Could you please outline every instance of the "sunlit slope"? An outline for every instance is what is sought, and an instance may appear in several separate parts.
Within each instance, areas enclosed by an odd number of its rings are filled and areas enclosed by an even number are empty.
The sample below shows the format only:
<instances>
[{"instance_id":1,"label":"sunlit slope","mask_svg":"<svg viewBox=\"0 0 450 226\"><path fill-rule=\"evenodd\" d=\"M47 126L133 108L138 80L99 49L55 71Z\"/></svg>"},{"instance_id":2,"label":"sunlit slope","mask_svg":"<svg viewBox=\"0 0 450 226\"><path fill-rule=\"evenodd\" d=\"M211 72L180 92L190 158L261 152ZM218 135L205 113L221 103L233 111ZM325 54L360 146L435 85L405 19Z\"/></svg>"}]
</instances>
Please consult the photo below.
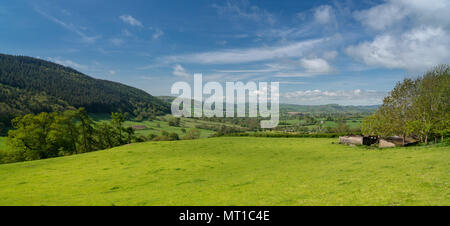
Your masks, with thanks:
<instances>
[{"instance_id":1,"label":"sunlit slope","mask_svg":"<svg viewBox=\"0 0 450 226\"><path fill-rule=\"evenodd\" d=\"M109 150L31 162L0 165L0 205L450 205L449 183L450 179L450 148L445 146L437 147L417 147L377 150L369 150L359 147L350 147L331 143L336 139L304 138L300 139L288 138L222 138L167 142L152 142L129 145Z\"/></svg>"}]
</instances>

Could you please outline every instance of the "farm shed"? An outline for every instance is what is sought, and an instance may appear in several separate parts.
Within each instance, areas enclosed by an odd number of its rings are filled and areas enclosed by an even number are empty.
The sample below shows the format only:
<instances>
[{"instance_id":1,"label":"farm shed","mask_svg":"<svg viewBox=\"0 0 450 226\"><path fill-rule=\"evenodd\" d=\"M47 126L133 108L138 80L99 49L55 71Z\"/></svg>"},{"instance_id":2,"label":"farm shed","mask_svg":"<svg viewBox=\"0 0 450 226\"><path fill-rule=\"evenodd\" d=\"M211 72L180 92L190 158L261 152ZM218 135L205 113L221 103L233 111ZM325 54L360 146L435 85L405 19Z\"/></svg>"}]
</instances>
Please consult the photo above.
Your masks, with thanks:
<instances>
[{"instance_id":1,"label":"farm shed","mask_svg":"<svg viewBox=\"0 0 450 226\"><path fill-rule=\"evenodd\" d=\"M369 136L353 135L349 135L351 136L340 136L339 138L339 142L342 144L349 144L366 145L370 145L375 143L379 140L378 139L377 137Z\"/></svg>"},{"instance_id":2,"label":"farm shed","mask_svg":"<svg viewBox=\"0 0 450 226\"><path fill-rule=\"evenodd\" d=\"M392 137L388 137L380 139L379 143L379 147L381 148L388 147L392 147L403 146L403 139L402 137L394 136ZM417 141L411 138L406 138L404 147L405 146L413 145L417 143Z\"/></svg>"}]
</instances>

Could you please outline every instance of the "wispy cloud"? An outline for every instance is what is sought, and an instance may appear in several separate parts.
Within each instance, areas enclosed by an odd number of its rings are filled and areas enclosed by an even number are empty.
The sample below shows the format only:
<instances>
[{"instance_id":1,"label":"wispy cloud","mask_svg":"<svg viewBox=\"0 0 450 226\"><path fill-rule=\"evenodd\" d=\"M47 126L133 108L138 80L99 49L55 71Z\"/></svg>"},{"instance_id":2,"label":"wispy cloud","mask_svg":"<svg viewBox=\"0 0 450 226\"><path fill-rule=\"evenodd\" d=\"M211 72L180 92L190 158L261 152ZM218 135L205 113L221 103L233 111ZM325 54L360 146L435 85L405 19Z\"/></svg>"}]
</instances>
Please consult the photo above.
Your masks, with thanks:
<instances>
[{"instance_id":1,"label":"wispy cloud","mask_svg":"<svg viewBox=\"0 0 450 226\"><path fill-rule=\"evenodd\" d=\"M77 63L71 60L65 59L61 59L61 57L54 57L56 58L51 57L47 57L47 60L64 66L69 67L76 69L87 69L88 67L88 66Z\"/></svg>"},{"instance_id":2,"label":"wispy cloud","mask_svg":"<svg viewBox=\"0 0 450 226\"><path fill-rule=\"evenodd\" d=\"M326 24L330 22L335 19L334 12L332 7L328 5L324 5L317 7L314 11L314 15L315 21L321 24Z\"/></svg>"},{"instance_id":3,"label":"wispy cloud","mask_svg":"<svg viewBox=\"0 0 450 226\"><path fill-rule=\"evenodd\" d=\"M173 67L173 73L172 71L173 75L174 75L182 77L189 78L190 76L190 74L181 66L183 65L177 64Z\"/></svg>"},{"instance_id":4,"label":"wispy cloud","mask_svg":"<svg viewBox=\"0 0 450 226\"><path fill-rule=\"evenodd\" d=\"M134 18L133 16L129 15L121 15L119 18L124 22L132 26L135 26L142 27L143 25L140 21Z\"/></svg>"},{"instance_id":5,"label":"wispy cloud","mask_svg":"<svg viewBox=\"0 0 450 226\"><path fill-rule=\"evenodd\" d=\"M338 103L347 105L351 104L358 105L371 105L380 104L382 100L387 94L387 92L382 91L366 90L357 89L353 90L337 90L333 91L327 90L309 90L289 92L280 94L282 101L286 103L303 104L321 104Z\"/></svg>"},{"instance_id":6,"label":"wispy cloud","mask_svg":"<svg viewBox=\"0 0 450 226\"><path fill-rule=\"evenodd\" d=\"M124 40L119 38L113 38L110 40L113 45L117 46L121 46L124 42Z\"/></svg>"},{"instance_id":7,"label":"wispy cloud","mask_svg":"<svg viewBox=\"0 0 450 226\"><path fill-rule=\"evenodd\" d=\"M310 50L319 44L327 40L326 38L324 39L316 39L297 42L291 44L272 47L262 47L246 49L232 49L192 54L172 56L162 58L163 61L170 62L186 62L200 64L237 64L260 61L271 60L279 58L294 57L299 57L305 54L305 52Z\"/></svg>"},{"instance_id":8,"label":"wispy cloud","mask_svg":"<svg viewBox=\"0 0 450 226\"><path fill-rule=\"evenodd\" d=\"M278 71L278 69L272 68L269 68L265 69L249 69L231 70L216 70L216 72L225 73L262 73Z\"/></svg>"},{"instance_id":9,"label":"wispy cloud","mask_svg":"<svg viewBox=\"0 0 450 226\"><path fill-rule=\"evenodd\" d=\"M77 26L73 24L65 22L43 11L39 8L36 6L35 5L34 9L36 12L53 22L61 26L67 30L76 34L81 37L83 41L88 43L92 43L97 42L95 41L101 37L99 36L90 36L86 34Z\"/></svg>"},{"instance_id":10,"label":"wispy cloud","mask_svg":"<svg viewBox=\"0 0 450 226\"><path fill-rule=\"evenodd\" d=\"M154 32L152 36L153 40L157 40L158 39L162 36L164 35L164 33L161 29L157 28L151 28L149 29L154 31Z\"/></svg>"},{"instance_id":11,"label":"wispy cloud","mask_svg":"<svg viewBox=\"0 0 450 226\"><path fill-rule=\"evenodd\" d=\"M255 5L251 5L249 1L245 0L239 1L233 1L227 0L224 5L220 5L214 4L213 7L217 9L219 15L226 16L227 18L246 19L258 22L265 22L273 25L276 21L275 16L267 11Z\"/></svg>"},{"instance_id":12,"label":"wispy cloud","mask_svg":"<svg viewBox=\"0 0 450 226\"><path fill-rule=\"evenodd\" d=\"M303 58L300 60L300 64L305 68L307 72L311 73L315 73L326 74L333 72L333 68L331 67L327 61L321 58Z\"/></svg>"}]
</instances>

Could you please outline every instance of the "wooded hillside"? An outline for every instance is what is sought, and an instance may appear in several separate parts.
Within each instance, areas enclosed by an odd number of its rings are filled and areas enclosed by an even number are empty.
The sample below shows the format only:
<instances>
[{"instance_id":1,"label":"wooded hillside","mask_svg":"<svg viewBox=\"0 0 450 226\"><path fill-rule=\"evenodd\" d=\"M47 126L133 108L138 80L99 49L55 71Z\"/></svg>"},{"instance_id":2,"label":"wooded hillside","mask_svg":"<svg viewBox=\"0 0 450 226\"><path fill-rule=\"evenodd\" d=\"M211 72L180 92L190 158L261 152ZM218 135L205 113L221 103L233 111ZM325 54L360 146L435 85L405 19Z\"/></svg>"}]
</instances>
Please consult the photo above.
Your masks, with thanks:
<instances>
[{"instance_id":1,"label":"wooded hillside","mask_svg":"<svg viewBox=\"0 0 450 226\"><path fill-rule=\"evenodd\" d=\"M169 112L169 105L164 102L141 90L118 83L104 80L96 79L83 74L71 68L60 65L47 61L30 57L0 54L0 120L3 124L8 125L13 117L29 113L49 112L63 109L84 107L88 112L95 113L128 112L134 115L144 114L147 116L152 115L156 115Z\"/></svg>"}]
</instances>

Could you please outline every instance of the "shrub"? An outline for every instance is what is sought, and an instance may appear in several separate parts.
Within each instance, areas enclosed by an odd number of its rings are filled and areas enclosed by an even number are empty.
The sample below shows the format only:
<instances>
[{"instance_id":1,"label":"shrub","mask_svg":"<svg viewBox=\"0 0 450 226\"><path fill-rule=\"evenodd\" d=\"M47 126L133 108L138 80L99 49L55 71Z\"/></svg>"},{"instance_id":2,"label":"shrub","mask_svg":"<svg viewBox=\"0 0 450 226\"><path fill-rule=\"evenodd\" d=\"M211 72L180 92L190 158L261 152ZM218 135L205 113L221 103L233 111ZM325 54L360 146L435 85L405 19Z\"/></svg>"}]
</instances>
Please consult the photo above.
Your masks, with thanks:
<instances>
[{"instance_id":1,"label":"shrub","mask_svg":"<svg viewBox=\"0 0 450 226\"><path fill-rule=\"evenodd\" d=\"M173 141L174 140L179 140L179 138L178 134L173 132L174 133L170 133L168 136L168 139Z\"/></svg>"},{"instance_id":2,"label":"shrub","mask_svg":"<svg viewBox=\"0 0 450 226\"><path fill-rule=\"evenodd\" d=\"M201 134L200 130L199 130L195 128L191 129L187 132L187 133L183 138L183 139L188 140L192 139L196 139L200 138L200 132Z\"/></svg>"}]
</instances>

